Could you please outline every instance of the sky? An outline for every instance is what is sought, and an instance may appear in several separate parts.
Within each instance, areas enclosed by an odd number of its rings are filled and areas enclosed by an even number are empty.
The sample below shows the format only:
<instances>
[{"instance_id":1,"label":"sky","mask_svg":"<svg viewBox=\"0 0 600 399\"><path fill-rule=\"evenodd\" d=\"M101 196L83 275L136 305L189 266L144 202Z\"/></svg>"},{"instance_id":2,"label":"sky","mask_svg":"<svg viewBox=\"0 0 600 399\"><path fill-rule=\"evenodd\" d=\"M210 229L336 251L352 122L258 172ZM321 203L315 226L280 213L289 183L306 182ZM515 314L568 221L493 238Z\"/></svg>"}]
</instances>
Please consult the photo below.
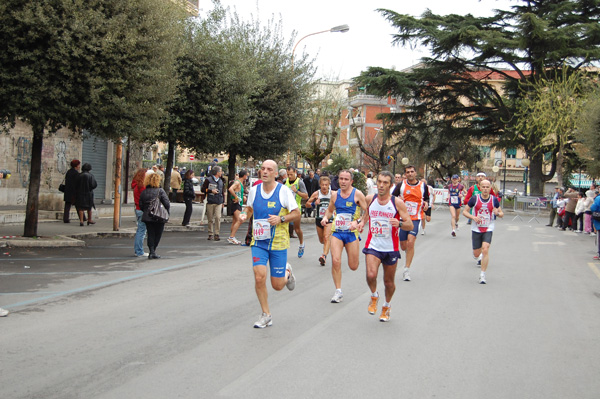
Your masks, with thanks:
<instances>
[{"instance_id":1,"label":"sky","mask_svg":"<svg viewBox=\"0 0 600 399\"><path fill-rule=\"evenodd\" d=\"M296 42L307 34L327 30L335 26L346 24L351 28L347 33L325 33L307 37L301 41L296 50L296 58L304 52L316 60L314 64L317 68L317 77L329 80L340 80L353 78L371 66L376 66L401 70L419 62L421 57L428 55L427 49L412 49L392 45L392 35L396 32L376 9L380 8L387 9L400 13L418 16L428 9L437 14L472 14L476 16L491 16L494 9L506 9L519 2L515 0L423 0L419 1L393 0L344 1L338 0L305 0L301 1L279 0L221 0L222 5L236 10L243 19L250 19L253 15L266 23L273 15L277 21L281 19L286 40L292 37L293 31L297 33ZM200 0L200 15L205 15L212 7L211 0Z\"/></svg>"}]
</instances>

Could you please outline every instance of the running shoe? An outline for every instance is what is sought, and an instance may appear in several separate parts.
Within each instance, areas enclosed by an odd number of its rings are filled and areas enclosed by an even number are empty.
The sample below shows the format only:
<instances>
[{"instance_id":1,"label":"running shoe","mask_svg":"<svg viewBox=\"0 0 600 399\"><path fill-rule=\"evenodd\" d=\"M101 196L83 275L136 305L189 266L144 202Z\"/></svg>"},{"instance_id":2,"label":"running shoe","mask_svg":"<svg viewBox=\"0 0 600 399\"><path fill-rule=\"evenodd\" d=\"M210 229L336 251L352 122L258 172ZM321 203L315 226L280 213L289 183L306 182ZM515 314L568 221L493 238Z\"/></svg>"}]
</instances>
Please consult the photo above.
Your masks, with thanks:
<instances>
[{"instance_id":1,"label":"running shoe","mask_svg":"<svg viewBox=\"0 0 600 399\"><path fill-rule=\"evenodd\" d=\"M239 245L242 243L234 237L230 237L227 239L228 243L235 245Z\"/></svg>"},{"instance_id":2,"label":"running shoe","mask_svg":"<svg viewBox=\"0 0 600 399\"><path fill-rule=\"evenodd\" d=\"M478 266L481 266L481 260L478 260L477 263Z\"/></svg>"},{"instance_id":3,"label":"running shoe","mask_svg":"<svg viewBox=\"0 0 600 399\"><path fill-rule=\"evenodd\" d=\"M481 273L480 276L479 280L479 284L486 284L486 278L485 273Z\"/></svg>"},{"instance_id":4,"label":"running shoe","mask_svg":"<svg viewBox=\"0 0 600 399\"><path fill-rule=\"evenodd\" d=\"M340 288L339 290L336 290L332 298L331 299L331 303L338 303L342 302L343 298L343 294Z\"/></svg>"},{"instance_id":5,"label":"running shoe","mask_svg":"<svg viewBox=\"0 0 600 399\"><path fill-rule=\"evenodd\" d=\"M595 260L600 260L600 256L597 255L592 258Z\"/></svg>"},{"instance_id":6,"label":"running shoe","mask_svg":"<svg viewBox=\"0 0 600 399\"><path fill-rule=\"evenodd\" d=\"M421 231L421 235L425 235L425 229L422 229Z\"/></svg>"},{"instance_id":7,"label":"running shoe","mask_svg":"<svg viewBox=\"0 0 600 399\"><path fill-rule=\"evenodd\" d=\"M262 314L258 321L254 323L254 328L264 328L270 326L272 326L272 316L265 313L262 313Z\"/></svg>"},{"instance_id":8,"label":"running shoe","mask_svg":"<svg viewBox=\"0 0 600 399\"><path fill-rule=\"evenodd\" d=\"M321 266L325 266L326 262L326 255L321 255L319 258L319 262Z\"/></svg>"},{"instance_id":9,"label":"running shoe","mask_svg":"<svg viewBox=\"0 0 600 399\"><path fill-rule=\"evenodd\" d=\"M289 270L289 273L288 280L286 284L286 286L290 291L294 290L296 282L296 279L292 271L292 267L288 262L286 265L286 270Z\"/></svg>"},{"instance_id":10,"label":"running shoe","mask_svg":"<svg viewBox=\"0 0 600 399\"><path fill-rule=\"evenodd\" d=\"M371 296L370 298L370 302L368 308L368 313L372 315L374 315L375 314L377 310L377 306L379 298L379 296L375 297L376 296Z\"/></svg>"},{"instance_id":11,"label":"running shoe","mask_svg":"<svg viewBox=\"0 0 600 399\"><path fill-rule=\"evenodd\" d=\"M305 248L304 246L300 246L298 252L298 257L301 258L304 254Z\"/></svg>"},{"instance_id":12,"label":"running shoe","mask_svg":"<svg viewBox=\"0 0 600 399\"><path fill-rule=\"evenodd\" d=\"M390 314L391 306L385 307L387 306L383 306L382 309L381 315L379 320L382 322L386 322L390 320Z\"/></svg>"},{"instance_id":13,"label":"running shoe","mask_svg":"<svg viewBox=\"0 0 600 399\"><path fill-rule=\"evenodd\" d=\"M410 269L409 268L405 268L403 274L403 281L411 281L411 279L409 273Z\"/></svg>"},{"instance_id":14,"label":"running shoe","mask_svg":"<svg viewBox=\"0 0 600 399\"><path fill-rule=\"evenodd\" d=\"M4 317L8 315L9 313L9 311L5 309L1 308L0 309L0 317Z\"/></svg>"},{"instance_id":15,"label":"running shoe","mask_svg":"<svg viewBox=\"0 0 600 399\"><path fill-rule=\"evenodd\" d=\"M452 230L451 235L452 237L456 237L456 233L455 230Z\"/></svg>"}]
</instances>

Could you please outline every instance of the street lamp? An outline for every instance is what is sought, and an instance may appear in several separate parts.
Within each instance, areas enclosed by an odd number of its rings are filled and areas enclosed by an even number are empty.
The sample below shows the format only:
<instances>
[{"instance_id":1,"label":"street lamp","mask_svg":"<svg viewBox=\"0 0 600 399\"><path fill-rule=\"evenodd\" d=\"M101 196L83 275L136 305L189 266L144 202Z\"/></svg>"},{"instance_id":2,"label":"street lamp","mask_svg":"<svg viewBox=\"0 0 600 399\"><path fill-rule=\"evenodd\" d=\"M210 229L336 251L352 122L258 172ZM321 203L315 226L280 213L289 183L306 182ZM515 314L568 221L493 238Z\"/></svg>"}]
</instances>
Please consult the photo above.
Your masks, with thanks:
<instances>
[{"instance_id":1,"label":"street lamp","mask_svg":"<svg viewBox=\"0 0 600 399\"><path fill-rule=\"evenodd\" d=\"M405 166L409 163L409 159L407 157L403 157L401 161L404 166Z\"/></svg>"},{"instance_id":2,"label":"street lamp","mask_svg":"<svg viewBox=\"0 0 600 399\"><path fill-rule=\"evenodd\" d=\"M327 32L336 33L334 32L344 33L349 31L349 25L345 24L343 25L336 26L330 29L312 33L305 36L300 39L293 48L291 61L292 67L292 71L294 68L294 56L296 48L301 41L307 37L323 33L329 33Z\"/></svg>"},{"instance_id":3,"label":"street lamp","mask_svg":"<svg viewBox=\"0 0 600 399\"><path fill-rule=\"evenodd\" d=\"M523 158L521 162L524 167L525 165L524 178L524 182L525 186L524 191L524 196L527 196L528 194L528 167L530 164L530 160L526 158Z\"/></svg>"}]
</instances>

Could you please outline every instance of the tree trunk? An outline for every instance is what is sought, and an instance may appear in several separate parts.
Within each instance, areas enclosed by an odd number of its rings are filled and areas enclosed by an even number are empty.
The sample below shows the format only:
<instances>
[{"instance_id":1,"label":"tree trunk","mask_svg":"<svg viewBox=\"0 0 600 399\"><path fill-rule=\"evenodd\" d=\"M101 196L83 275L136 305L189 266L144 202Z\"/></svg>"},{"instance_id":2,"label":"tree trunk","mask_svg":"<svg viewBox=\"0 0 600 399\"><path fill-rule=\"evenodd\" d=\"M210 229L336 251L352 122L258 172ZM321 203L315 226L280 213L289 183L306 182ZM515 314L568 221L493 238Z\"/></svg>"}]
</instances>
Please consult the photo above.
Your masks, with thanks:
<instances>
[{"instance_id":1,"label":"tree trunk","mask_svg":"<svg viewBox=\"0 0 600 399\"><path fill-rule=\"evenodd\" d=\"M31 156L31 162L26 210L26 213L23 237L33 237L37 236L39 201L39 191L41 179L41 172L42 166L41 162L42 154L44 127L42 125L38 126L32 126L33 134Z\"/></svg>"},{"instance_id":2,"label":"tree trunk","mask_svg":"<svg viewBox=\"0 0 600 399\"><path fill-rule=\"evenodd\" d=\"M128 203L128 198L129 178L130 156L130 145L131 139L129 138L127 139L126 156L124 172L123 196L123 203L126 204Z\"/></svg>"},{"instance_id":3,"label":"tree trunk","mask_svg":"<svg viewBox=\"0 0 600 399\"><path fill-rule=\"evenodd\" d=\"M170 192L170 186L171 174L173 169L174 161L175 146L175 142L169 140L168 145L167 162L164 174L165 176L164 186L163 188L167 193L168 196Z\"/></svg>"},{"instance_id":4,"label":"tree trunk","mask_svg":"<svg viewBox=\"0 0 600 399\"><path fill-rule=\"evenodd\" d=\"M122 149L123 147L121 138L116 146L115 169L114 205L113 220L113 231L119 231L120 224L121 204L121 184L122 162Z\"/></svg>"},{"instance_id":5,"label":"tree trunk","mask_svg":"<svg viewBox=\"0 0 600 399\"><path fill-rule=\"evenodd\" d=\"M544 196L544 184L543 161L543 154L539 153L531 157L530 162L529 171L530 193L531 196Z\"/></svg>"},{"instance_id":6,"label":"tree trunk","mask_svg":"<svg viewBox=\"0 0 600 399\"><path fill-rule=\"evenodd\" d=\"M227 216L233 216L233 203L228 192L229 185L235 180L236 163L237 157L237 152L233 151L229 151L228 170L228 181L224 189L226 192Z\"/></svg>"}]
</instances>

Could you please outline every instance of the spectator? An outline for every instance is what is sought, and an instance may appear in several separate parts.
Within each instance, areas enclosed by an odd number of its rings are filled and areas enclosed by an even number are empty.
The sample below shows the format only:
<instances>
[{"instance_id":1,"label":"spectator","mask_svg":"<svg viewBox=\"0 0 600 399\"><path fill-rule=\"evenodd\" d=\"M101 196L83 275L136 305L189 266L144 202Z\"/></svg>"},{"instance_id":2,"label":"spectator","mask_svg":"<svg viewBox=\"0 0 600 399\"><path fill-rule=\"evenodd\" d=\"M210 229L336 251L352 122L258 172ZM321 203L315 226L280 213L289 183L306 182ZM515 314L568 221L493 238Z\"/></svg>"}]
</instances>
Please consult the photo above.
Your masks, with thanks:
<instances>
[{"instance_id":1,"label":"spectator","mask_svg":"<svg viewBox=\"0 0 600 399\"><path fill-rule=\"evenodd\" d=\"M592 234L592 214L591 207L594 202L595 195L595 191L589 189L586 193L585 203L584 216L584 228L585 234Z\"/></svg>"},{"instance_id":2,"label":"spectator","mask_svg":"<svg viewBox=\"0 0 600 399\"><path fill-rule=\"evenodd\" d=\"M133 191L137 224L137 228L134 243L134 252L136 257L147 256L150 254L144 252L143 247L143 242L146 235L146 225L142 220L143 213L140 206L140 195L146 188L144 184L147 169L141 168L136 173L133 178L131 185Z\"/></svg>"},{"instance_id":3,"label":"spectator","mask_svg":"<svg viewBox=\"0 0 600 399\"><path fill-rule=\"evenodd\" d=\"M71 167L66 173L65 178L64 201L65 203L64 208L63 219L64 223L70 223L70 210L72 205L75 205L76 191L76 185L77 177L79 176L81 167L81 163L78 159L74 159L70 162Z\"/></svg>"},{"instance_id":4,"label":"spectator","mask_svg":"<svg viewBox=\"0 0 600 399\"><path fill-rule=\"evenodd\" d=\"M84 226L84 212L87 212L87 225L94 224L97 223L92 220L92 208L95 208L93 190L98 186L94 176L90 173L92 166L88 163L84 163L81 168L83 172L78 175L76 182L76 208L78 212L80 222L80 226Z\"/></svg>"},{"instance_id":5,"label":"spectator","mask_svg":"<svg viewBox=\"0 0 600 399\"><path fill-rule=\"evenodd\" d=\"M374 181L373 180L373 175L370 171L367 175L366 183L367 189L367 194L365 195L373 195L377 194L377 187Z\"/></svg>"},{"instance_id":6,"label":"spectator","mask_svg":"<svg viewBox=\"0 0 600 399\"><path fill-rule=\"evenodd\" d=\"M172 193L173 193L172 198L172 202L175 202L177 198L177 193L180 188L181 190L182 180L182 179L178 166L174 166L171 175L170 185Z\"/></svg>"},{"instance_id":7,"label":"spectator","mask_svg":"<svg viewBox=\"0 0 600 399\"><path fill-rule=\"evenodd\" d=\"M557 214L558 208L558 201L561 197L562 195L562 191L560 187L555 187L555 192L553 197L551 201L551 207L550 211L549 222L546 226L548 226L552 227L554 223L554 220ZM560 221L560 216L559 219Z\"/></svg>"},{"instance_id":8,"label":"spectator","mask_svg":"<svg viewBox=\"0 0 600 399\"><path fill-rule=\"evenodd\" d=\"M590 208L592 212L600 212L600 195L598 195L595 191L596 195L594 201ZM600 237L596 240L597 244L597 252L596 256L593 257L593 259L598 260L600 259ZM600 230L600 220L593 219L593 224L596 231Z\"/></svg>"},{"instance_id":9,"label":"spectator","mask_svg":"<svg viewBox=\"0 0 600 399\"><path fill-rule=\"evenodd\" d=\"M224 202L224 183L222 178L221 180L222 170L220 166L215 166L210 169L210 176L203 182L202 190L206 195L206 206L208 217L208 240L220 241L220 227L222 207Z\"/></svg>"},{"instance_id":10,"label":"spectator","mask_svg":"<svg viewBox=\"0 0 600 399\"><path fill-rule=\"evenodd\" d=\"M151 203L157 196L167 212L170 210L170 203L166 193L160 185L160 175L156 173L147 176L145 180L146 189L140 194L140 207L143 212L142 220L146 224L148 236L147 243L149 250L148 259L157 259L161 257L155 252L163 233L165 222L155 220L148 215L148 210Z\"/></svg>"},{"instance_id":11,"label":"spectator","mask_svg":"<svg viewBox=\"0 0 600 399\"><path fill-rule=\"evenodd\" d=\"M576 230L575 223L575 209L576 209L578 193L573 188L569 188L563 196L568 199L568 201L565 206L565 214L563 220L563 225L561 229L564 232L568 227L572 230Z\"/></svg>"},{"instance_id":12,"label":"spectator","mask_svg":"<svg viewBox=\"0 0 600 399\"><path fill-rule=\"evenodd\" d=\"M583 233L584 212L586 207L586 198L582 192L578 192L578 197L575 212L575 219L573 227L576 233Z\"/></svg>"},{"instance_id":13,"label":"spectator","mask_svg":"<svg viewBox=\"0 0 600 399\"><path fill-rule=\"evenodd\" d=\"M304 182L307 192L309 198L315 191L319 190L319 179L315 176L315 172L309 169L308 175L304 180ZM305 210L305 217L312 217L313 208L308 206Z\"/></svg>"},{"instance_id":14,"label":"spectator","mask_svg":"<svg viewBox=\"0 0 600 399\"><path fill-rule=\"evenodd\" d=\"M195 198L195 194L193 182L194 174L194 170L188 170L184 176L183 183L183 196L184 202L186 207L182 223L183 226L188 226L191 218L193 207L193 201Z\"/></svg>"}]
</instances>

